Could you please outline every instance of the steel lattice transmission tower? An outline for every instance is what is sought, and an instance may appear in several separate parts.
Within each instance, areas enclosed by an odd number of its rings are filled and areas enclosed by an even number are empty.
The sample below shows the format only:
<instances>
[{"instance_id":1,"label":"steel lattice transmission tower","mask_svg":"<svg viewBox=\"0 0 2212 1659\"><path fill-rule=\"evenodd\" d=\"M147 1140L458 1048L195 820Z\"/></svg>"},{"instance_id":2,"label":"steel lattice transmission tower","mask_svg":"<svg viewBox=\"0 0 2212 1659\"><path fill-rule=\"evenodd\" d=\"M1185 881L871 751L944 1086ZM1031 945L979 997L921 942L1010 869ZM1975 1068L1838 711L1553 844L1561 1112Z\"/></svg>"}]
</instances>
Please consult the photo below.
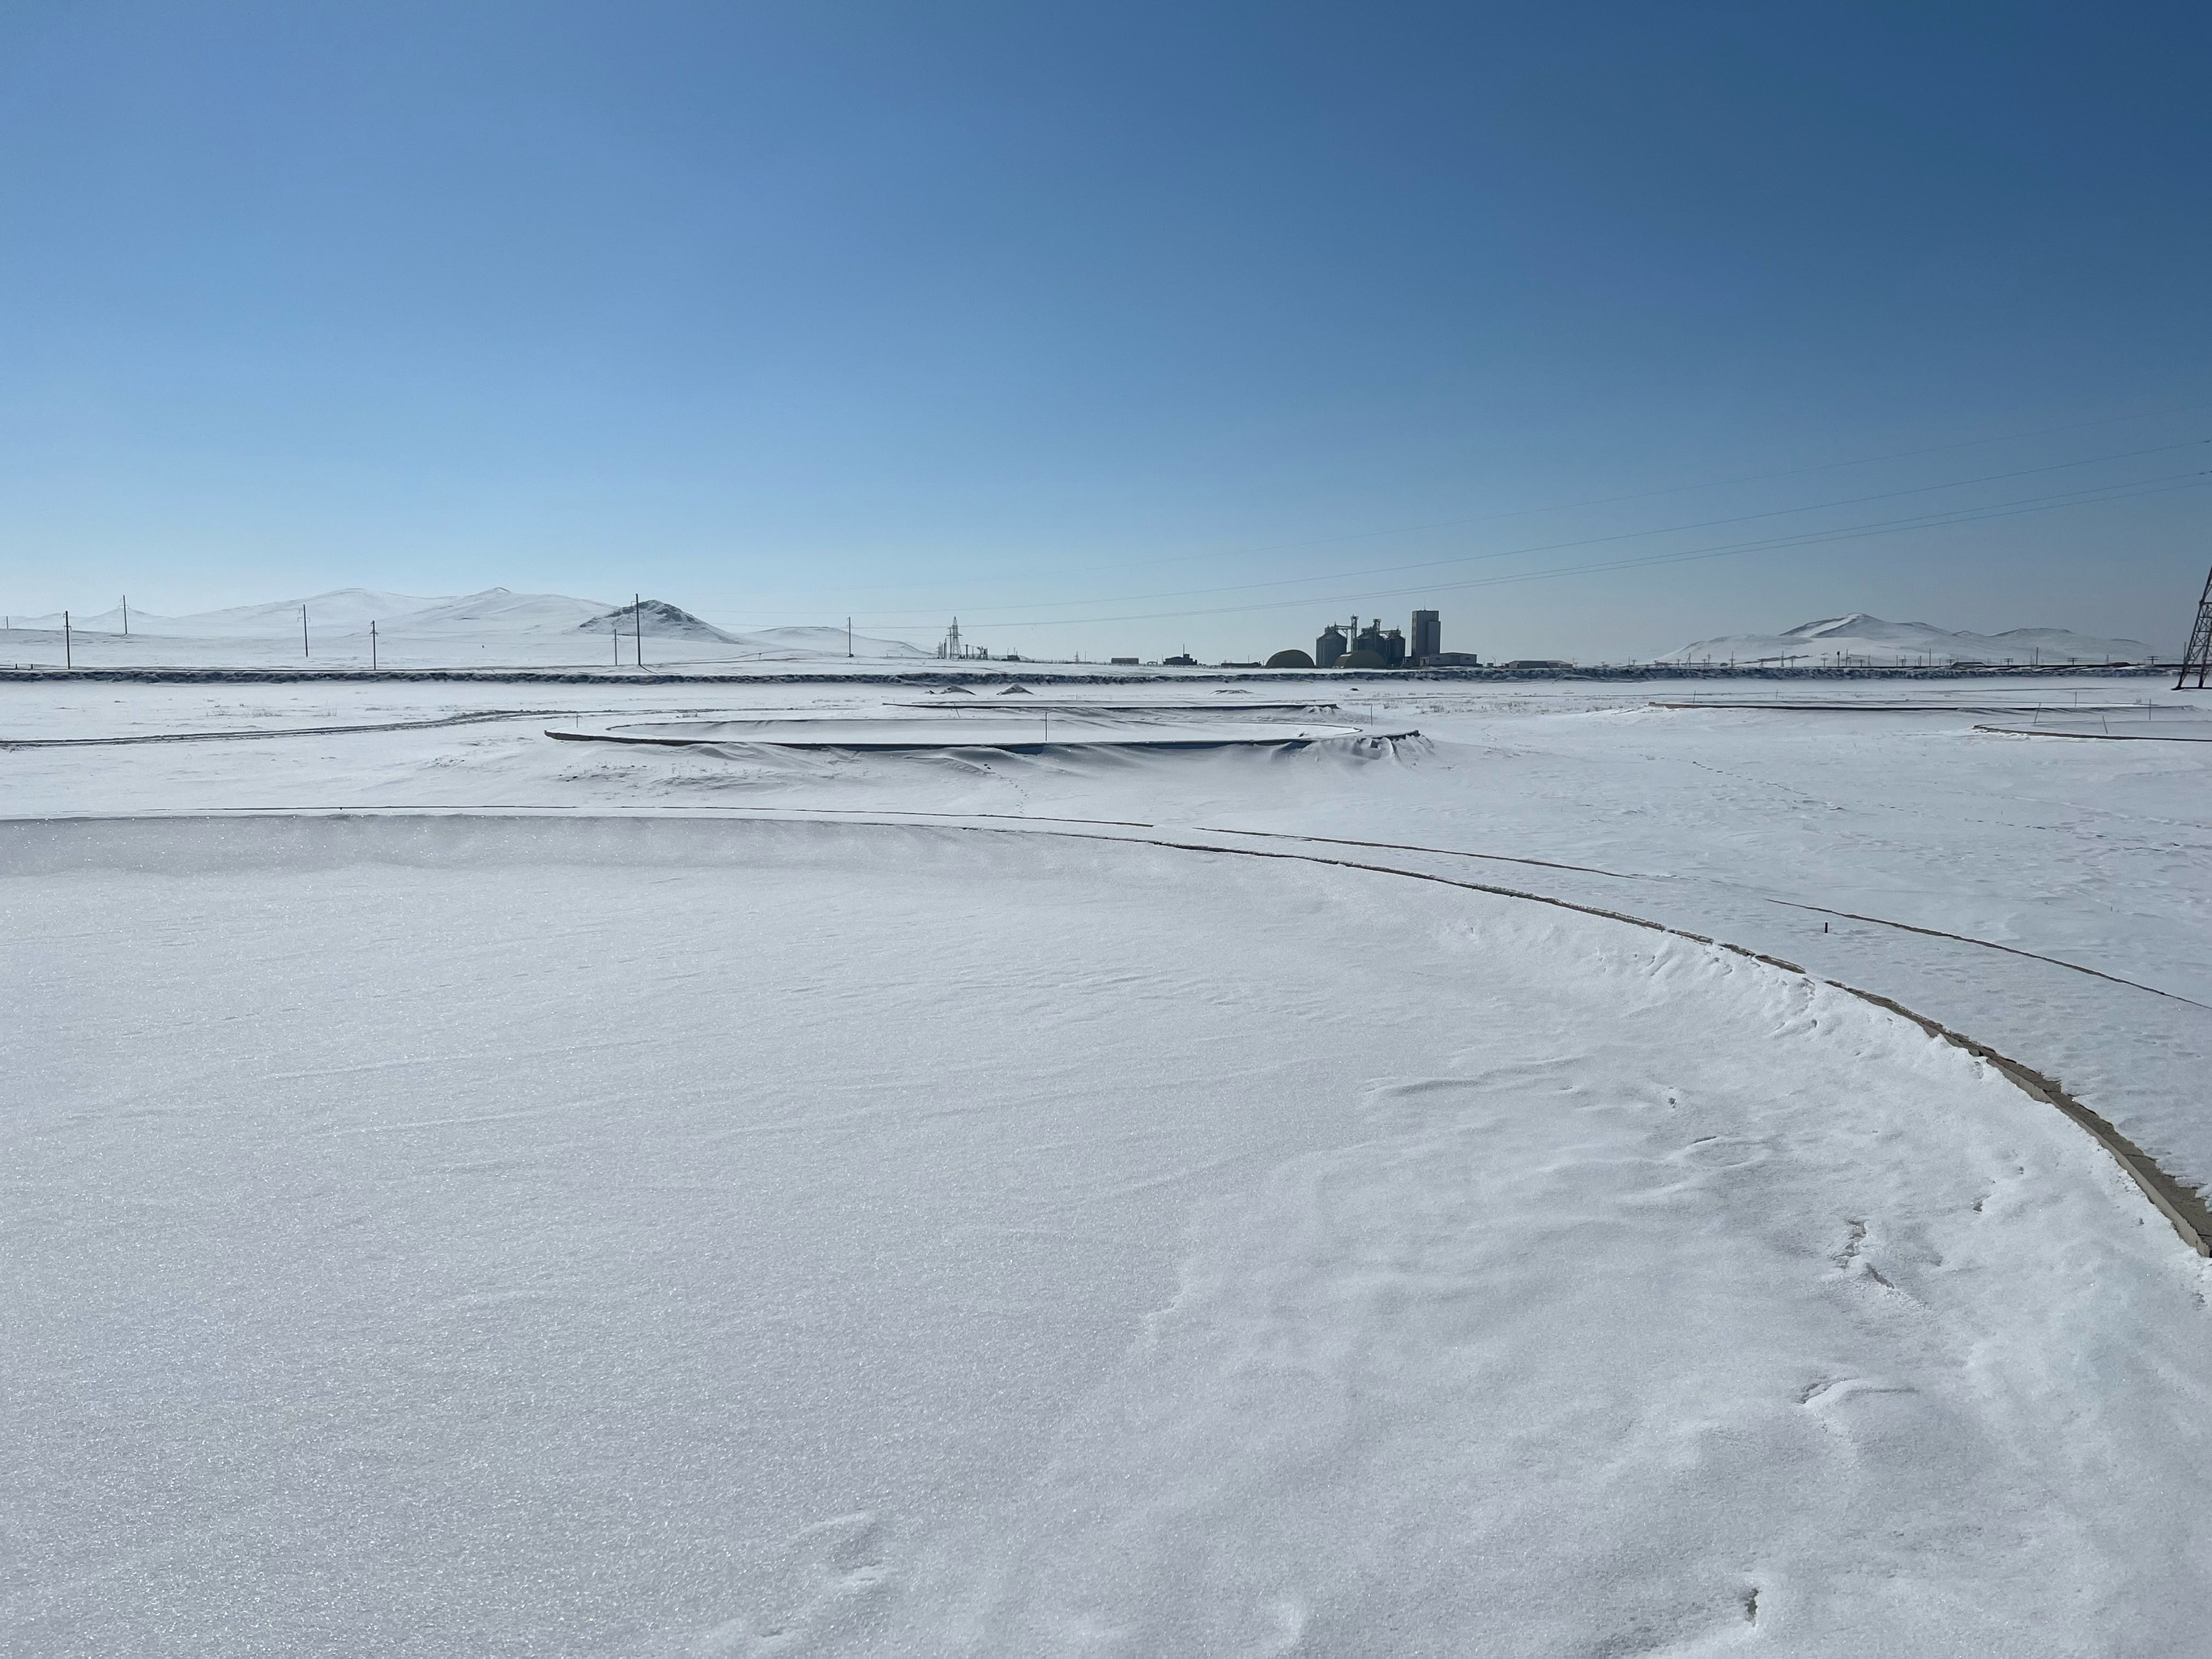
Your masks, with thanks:
<instances>
[{"instance_id":1,"label":"steel lattice transmission tower","mask_svg":"<svg viewBox=\"0 0 2212 1659\"><path fill-rule=\"evenodd\" d=\"M2212 573L2209 573L2196 617L2188 648L2184 657L2174 690L2183 689L2192 672L2196 677L2196 689L2205 689L2208 669L2212 669Z\"/></svg>"}]
</instances>

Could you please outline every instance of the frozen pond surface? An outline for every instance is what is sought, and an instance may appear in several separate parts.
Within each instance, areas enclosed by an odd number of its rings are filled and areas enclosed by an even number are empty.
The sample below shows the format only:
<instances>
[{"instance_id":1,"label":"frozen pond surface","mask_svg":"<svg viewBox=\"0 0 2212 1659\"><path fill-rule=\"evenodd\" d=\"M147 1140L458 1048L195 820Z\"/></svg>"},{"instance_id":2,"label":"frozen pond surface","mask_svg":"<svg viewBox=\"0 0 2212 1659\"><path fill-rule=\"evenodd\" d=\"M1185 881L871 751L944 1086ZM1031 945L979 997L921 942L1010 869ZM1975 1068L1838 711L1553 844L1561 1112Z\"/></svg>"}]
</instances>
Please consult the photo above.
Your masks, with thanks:
<instances>
[{"instance_id":1,"label":"frozen pond surface","mask_svg":"<svg viewBox=\"0 0 2212 1659\"><path fill-rule=\"evenodd\" d=\"M1613 688L1328 694L1349 720L1411 720L1426 735L1397 749L1118 757L747 757L550 744L545 719L882 718L884 690L761 687L734 705L655 689L30 686L0 691L0 737L384 725L388 730L0 754L4 1073L4 1645L21 1653L1437 1652L2189 1652L2205 1619L2206 1269L2081 1132L1971 1058L1819 979L1889 994L2052 1073L2193 1182L2212 1175L2199 1088L2207 1037L2205 751L1978 733L1968 709L1660 709ZM1346 864L1363 861L1607 906L1804 962L1814 978L1614 922Z\"/></svg>"}]
</instances>

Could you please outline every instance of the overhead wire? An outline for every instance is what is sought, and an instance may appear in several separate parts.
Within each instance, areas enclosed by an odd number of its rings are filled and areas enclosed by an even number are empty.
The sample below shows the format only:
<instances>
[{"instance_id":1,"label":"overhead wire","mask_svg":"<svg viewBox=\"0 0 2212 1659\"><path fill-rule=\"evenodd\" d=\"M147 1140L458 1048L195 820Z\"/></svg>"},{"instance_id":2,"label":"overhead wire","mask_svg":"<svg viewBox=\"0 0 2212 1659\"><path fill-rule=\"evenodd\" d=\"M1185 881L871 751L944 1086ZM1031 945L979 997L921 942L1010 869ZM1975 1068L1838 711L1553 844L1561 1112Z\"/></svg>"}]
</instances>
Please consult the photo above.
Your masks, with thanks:
<instances>
[{"instance_id":1,"label":"overhead wire","mask_svg":"<svg viewBox=\"0 0 2212 1659\"><path fill-rule=\"evenodd\" d=\"M2197 438L2175 443L1862 495L1568 540L1452 556L1449 557L1195 588L1077 599L1042 600L1001 605L962 606L963 615L1009 617L998 626L1023 626L1026 619L1008 613L1213 595L1377 576L1587 547L1891 500L2163 453L2212 443L2212 438ZM869 614L872 625L893 625L931 612L880 611Z\"/></svg>"},{"instance_id":2,"label":"overhead wire","mask_svg":"<svg viewBox=\"0 0 2212 1659\"><path fill-rule=\"evenodd\" d=\"M1705 481L1540 507L1510 509L1399 526L1241 546L1203 553L1186 553L1084 567L1071 574L1091 569L1124 570L1185 562L1193 558L1228 560L1253 555L1382 538L1514 518L1538 516L1711 489L1717 489L1850 468L2136 422L2197 414L2212 406L2201 402L2061 424L1729 478ZM936 615L935 611L880 611L871 614L880 626L911 617ZM934 585L941 591L962 580L1003 580L1003 572L945 580ZM1133 603L1139 595L1098 603Z\"/></svg>"},{"instance_id":3,"label":"overhead wire","mask_svg":"<svg viewBox=\"0 0 2212 1659\"><path fill-rule=\"evenodd\" d=\"M1806 546L1918 530L2212 487L2212 470L2199 471L1972 508L1960 508L1796 535L1641 556L1638 557L1398 588L1263 601L1249 604L1109 616L1025 619L1005 627L1056 627L1233 614L1455 591Z\"/></svg>"}]
</instances>

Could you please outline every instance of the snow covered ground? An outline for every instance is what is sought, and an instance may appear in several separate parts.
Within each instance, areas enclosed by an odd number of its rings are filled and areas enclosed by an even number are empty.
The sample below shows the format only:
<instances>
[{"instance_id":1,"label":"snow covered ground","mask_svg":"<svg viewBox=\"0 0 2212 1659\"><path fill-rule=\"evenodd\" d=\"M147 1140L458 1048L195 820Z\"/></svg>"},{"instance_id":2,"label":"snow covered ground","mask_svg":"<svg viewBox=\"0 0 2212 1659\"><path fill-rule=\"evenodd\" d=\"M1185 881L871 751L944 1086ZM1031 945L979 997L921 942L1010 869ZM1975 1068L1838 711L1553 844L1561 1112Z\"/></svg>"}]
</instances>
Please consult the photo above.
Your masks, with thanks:
<instances>
[{"instance_id":1,"label":"snow covered ground","mask_svg":"<svg viewBox=\"0 0 2212 1659\"><path fill-rule=\"evenodd\" d=\"M1891 998L2054 1077L2190 1185L2212 1184L2202 1076L2212 1030L2212 752L2196 744L2004 734L1986 725L2203 723L2206 697L2130 679L2005 684L1315 685L1310 701L1166 686L1051 694L1165 731L1240 701L1235 718L1420 731L1286 750L877 755L553 743L549 726L947 716L896 686L6 685L0 861L5 1212L0 1439L9 1502L0 1644L20 1653L746 1653L2171 1654L2204 1650L2212 1273L2084 1132L1979 1060L1830 981ZM1538 899L1620 912L1803 965L1791 968Z\"/></svg>"}]
</instances>

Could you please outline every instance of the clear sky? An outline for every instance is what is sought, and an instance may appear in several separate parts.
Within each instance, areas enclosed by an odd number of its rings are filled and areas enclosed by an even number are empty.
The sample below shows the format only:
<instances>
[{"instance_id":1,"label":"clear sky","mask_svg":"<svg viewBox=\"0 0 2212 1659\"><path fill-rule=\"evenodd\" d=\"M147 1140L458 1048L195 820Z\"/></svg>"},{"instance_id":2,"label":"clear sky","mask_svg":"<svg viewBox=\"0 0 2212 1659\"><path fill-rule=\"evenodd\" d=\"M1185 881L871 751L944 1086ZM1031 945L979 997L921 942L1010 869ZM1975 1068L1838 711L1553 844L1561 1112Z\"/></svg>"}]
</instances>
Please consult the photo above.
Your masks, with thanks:
<instances>
[{"instance_id":1,"label":"clear sky","mask_svg":"<svg viewBox=\"0 0 2212 1659\"><path fill-rule=\"evenodd\" d=\"M1857 609L1963 629L2063 625L2178 647L2212 550L2211 12L2201 5L1389 4L718 3L61 3L0 0L0 608L183 611L358 585L440 594L496 585L617 599L642 588L730 625L842 620L926 641L957 611L971 638L1031 653L1247 655L1308 644L1326 617L1439 608L1448 648L1613 659Z\"/></svg>"}]
</instances>

